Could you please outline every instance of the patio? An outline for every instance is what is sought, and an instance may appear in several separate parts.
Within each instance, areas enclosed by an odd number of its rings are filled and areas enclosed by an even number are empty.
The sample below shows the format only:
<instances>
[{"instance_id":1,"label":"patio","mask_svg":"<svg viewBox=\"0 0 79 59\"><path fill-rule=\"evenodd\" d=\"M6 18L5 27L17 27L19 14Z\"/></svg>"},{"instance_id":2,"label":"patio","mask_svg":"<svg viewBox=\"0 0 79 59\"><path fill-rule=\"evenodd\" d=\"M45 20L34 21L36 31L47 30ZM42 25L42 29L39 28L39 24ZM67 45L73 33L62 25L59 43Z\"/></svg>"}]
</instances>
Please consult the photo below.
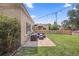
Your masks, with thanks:
<instances>
[{"instance_id":1,"label":"patio","mask_svg":"<svg viewBox=\"0 0 79 59\"><path fill-rule=\"evenodd\" d=\"M41 46L39 47L46 46L57 46L47 37L42 40L39 40L39 39L36 41L30 41L30 40L26 42L24 46L22 47L37 47Z\"/></svg>"}]
</instances>

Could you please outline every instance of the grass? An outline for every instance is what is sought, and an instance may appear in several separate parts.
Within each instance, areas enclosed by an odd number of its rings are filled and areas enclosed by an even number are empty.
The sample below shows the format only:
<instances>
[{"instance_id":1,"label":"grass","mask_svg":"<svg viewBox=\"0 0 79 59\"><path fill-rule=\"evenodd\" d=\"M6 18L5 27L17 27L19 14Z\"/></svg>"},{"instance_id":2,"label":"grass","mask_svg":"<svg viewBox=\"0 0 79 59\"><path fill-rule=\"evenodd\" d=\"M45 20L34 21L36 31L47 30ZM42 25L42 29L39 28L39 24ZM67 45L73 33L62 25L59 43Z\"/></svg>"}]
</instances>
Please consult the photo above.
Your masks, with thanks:
<instances>
[{"instance_id":1,"label":"grass","mask_svg":"<svg viewBox=\"0 0 79 59\"><path fill-rule=\"evenodd\" d=\"M52 40L56 45L57 46L47 47L29 47L31 48L27 47L23 48L18 52L15 54L18 55L23 56L28 55L32 56L30 55L34 56L32 55L38 56L36 55L41 56L79 56L79 36L67 35L53 34L47 34L48 38Z\"/></svg>"}]
</instances>

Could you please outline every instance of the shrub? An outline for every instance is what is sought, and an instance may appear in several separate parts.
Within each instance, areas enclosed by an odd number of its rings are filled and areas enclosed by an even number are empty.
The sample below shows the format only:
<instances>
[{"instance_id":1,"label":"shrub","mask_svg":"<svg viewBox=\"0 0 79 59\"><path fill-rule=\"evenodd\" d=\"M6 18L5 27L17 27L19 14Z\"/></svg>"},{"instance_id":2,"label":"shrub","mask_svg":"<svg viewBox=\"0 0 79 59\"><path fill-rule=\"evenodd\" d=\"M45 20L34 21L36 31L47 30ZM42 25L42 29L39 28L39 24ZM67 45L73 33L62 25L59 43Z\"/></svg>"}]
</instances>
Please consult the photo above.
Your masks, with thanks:
<instances>
[{"instance_id":1,"label":"shrub","mask_svg":"<svg viewBox=\"0 0 79 59\"><path fill-rule=\"evenodd\" d=\"M7 16L0 16L0 51L1 53L0 54L8 53L12 52L20 46L20 24L18 22L16 18L11 18Z\"/></svg>"}]
</instances>

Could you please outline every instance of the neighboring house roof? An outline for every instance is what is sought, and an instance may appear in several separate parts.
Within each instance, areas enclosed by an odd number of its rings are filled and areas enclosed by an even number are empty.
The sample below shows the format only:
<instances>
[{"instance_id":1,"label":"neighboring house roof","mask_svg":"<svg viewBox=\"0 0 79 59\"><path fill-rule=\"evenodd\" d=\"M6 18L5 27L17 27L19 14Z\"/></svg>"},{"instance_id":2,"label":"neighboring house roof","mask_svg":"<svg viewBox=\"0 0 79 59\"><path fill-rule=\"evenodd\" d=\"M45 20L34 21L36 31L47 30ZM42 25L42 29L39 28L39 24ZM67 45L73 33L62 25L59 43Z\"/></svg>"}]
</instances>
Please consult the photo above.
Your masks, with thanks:
<instances>
[{"instance_id":1,"label":"neighboring house roof","mask_svg":"<svg viewBox=\"0 0 79 59\"><path fill-rule=\"evenodd\" d=\"M48 26L50 24L36 24L34 25L41 26Z\"/></svg>"},{"instance_id":2,"label":"neighboring house roof","mask_svg":"<svg viewBox=\"0 0 79 59\"><path fill-rule=\"evenodd\" d=\"M72 31L75 33L79 33L79 30L74 30L76 31Z\"/></svg>"}]
</instances>

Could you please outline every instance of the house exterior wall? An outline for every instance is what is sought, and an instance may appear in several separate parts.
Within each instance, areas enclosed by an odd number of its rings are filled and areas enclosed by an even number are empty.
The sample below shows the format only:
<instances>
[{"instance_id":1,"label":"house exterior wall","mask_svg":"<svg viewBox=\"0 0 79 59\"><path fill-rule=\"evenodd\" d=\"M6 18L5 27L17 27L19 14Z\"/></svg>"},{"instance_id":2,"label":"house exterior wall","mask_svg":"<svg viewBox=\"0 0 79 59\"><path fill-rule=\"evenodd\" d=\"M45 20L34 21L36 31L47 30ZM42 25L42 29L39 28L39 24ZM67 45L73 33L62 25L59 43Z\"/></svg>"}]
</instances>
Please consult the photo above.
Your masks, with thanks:
<instances>
[{"instance_id":1,"label":"house exterior wall","mask_svg":"<svg viewBox=\"0 0 79 59\"><path fill-rule=\"evenodd\" d=\"M26 28L27 30L26 25L26 23L30 24L31 26L32 27L34 23L33 22L30 16L26 10L25 9L23 5L22 4L14 3L10 4L9 2L8 4L6 3L2 4L0 4L0 15L5 15L6 16L13 17L14 19L14 17L18 19L18 23L19 21L21 25L21 45L23 45L25 41L26 41L30 38L27 37L29 37L27 32L26 34ZM33 31L32 28L31 29L30 27L31 31Z\"/></svg>"},{"instance_id":2,"label":"house exterior wall","mask_svg":"<svg viewBox=\"0 0 79 59\"><path fill-rule=\"evenodd\" d=\"M31 18L23 7L21 6L22 7L21 10L21 44L23 45L25 41L29 40L29 34L31 34L27 32L28 27L26 26L29 25L30 25L30 29L29 32L33 32L32 27L34 23L33 22ZM22 10L23 9L25 10Z\"/></svg>"},{"instance_id":3,"label":"house exterior wall","mask_svg":"<svg viewBox=\"0 0 79 59\"><path fill-rule=\"evenodd\" d=\"M10 17L17 18L17 20L21 21L20 20L20 11L15 5L17 4L13 4L1 3L0 6L0 15L2 15Z\"/></svg>"},{"instance_id":4,"label":"house exterior wall","mask_svg":"<svg viewBox=\"0 0 79 59\"><path fill-rule=\"evenodd\" d=\"M21 40L22 38L21 42L22 46L26 40L27 41L29 38L29 34L30 33L26 32L27 26L28 25L26 24L31 25L30 29L32 32L32 28L31 28L33 24L28 17L29 16L26 16L21 10Z\"/></svg>"}]
</instances>

